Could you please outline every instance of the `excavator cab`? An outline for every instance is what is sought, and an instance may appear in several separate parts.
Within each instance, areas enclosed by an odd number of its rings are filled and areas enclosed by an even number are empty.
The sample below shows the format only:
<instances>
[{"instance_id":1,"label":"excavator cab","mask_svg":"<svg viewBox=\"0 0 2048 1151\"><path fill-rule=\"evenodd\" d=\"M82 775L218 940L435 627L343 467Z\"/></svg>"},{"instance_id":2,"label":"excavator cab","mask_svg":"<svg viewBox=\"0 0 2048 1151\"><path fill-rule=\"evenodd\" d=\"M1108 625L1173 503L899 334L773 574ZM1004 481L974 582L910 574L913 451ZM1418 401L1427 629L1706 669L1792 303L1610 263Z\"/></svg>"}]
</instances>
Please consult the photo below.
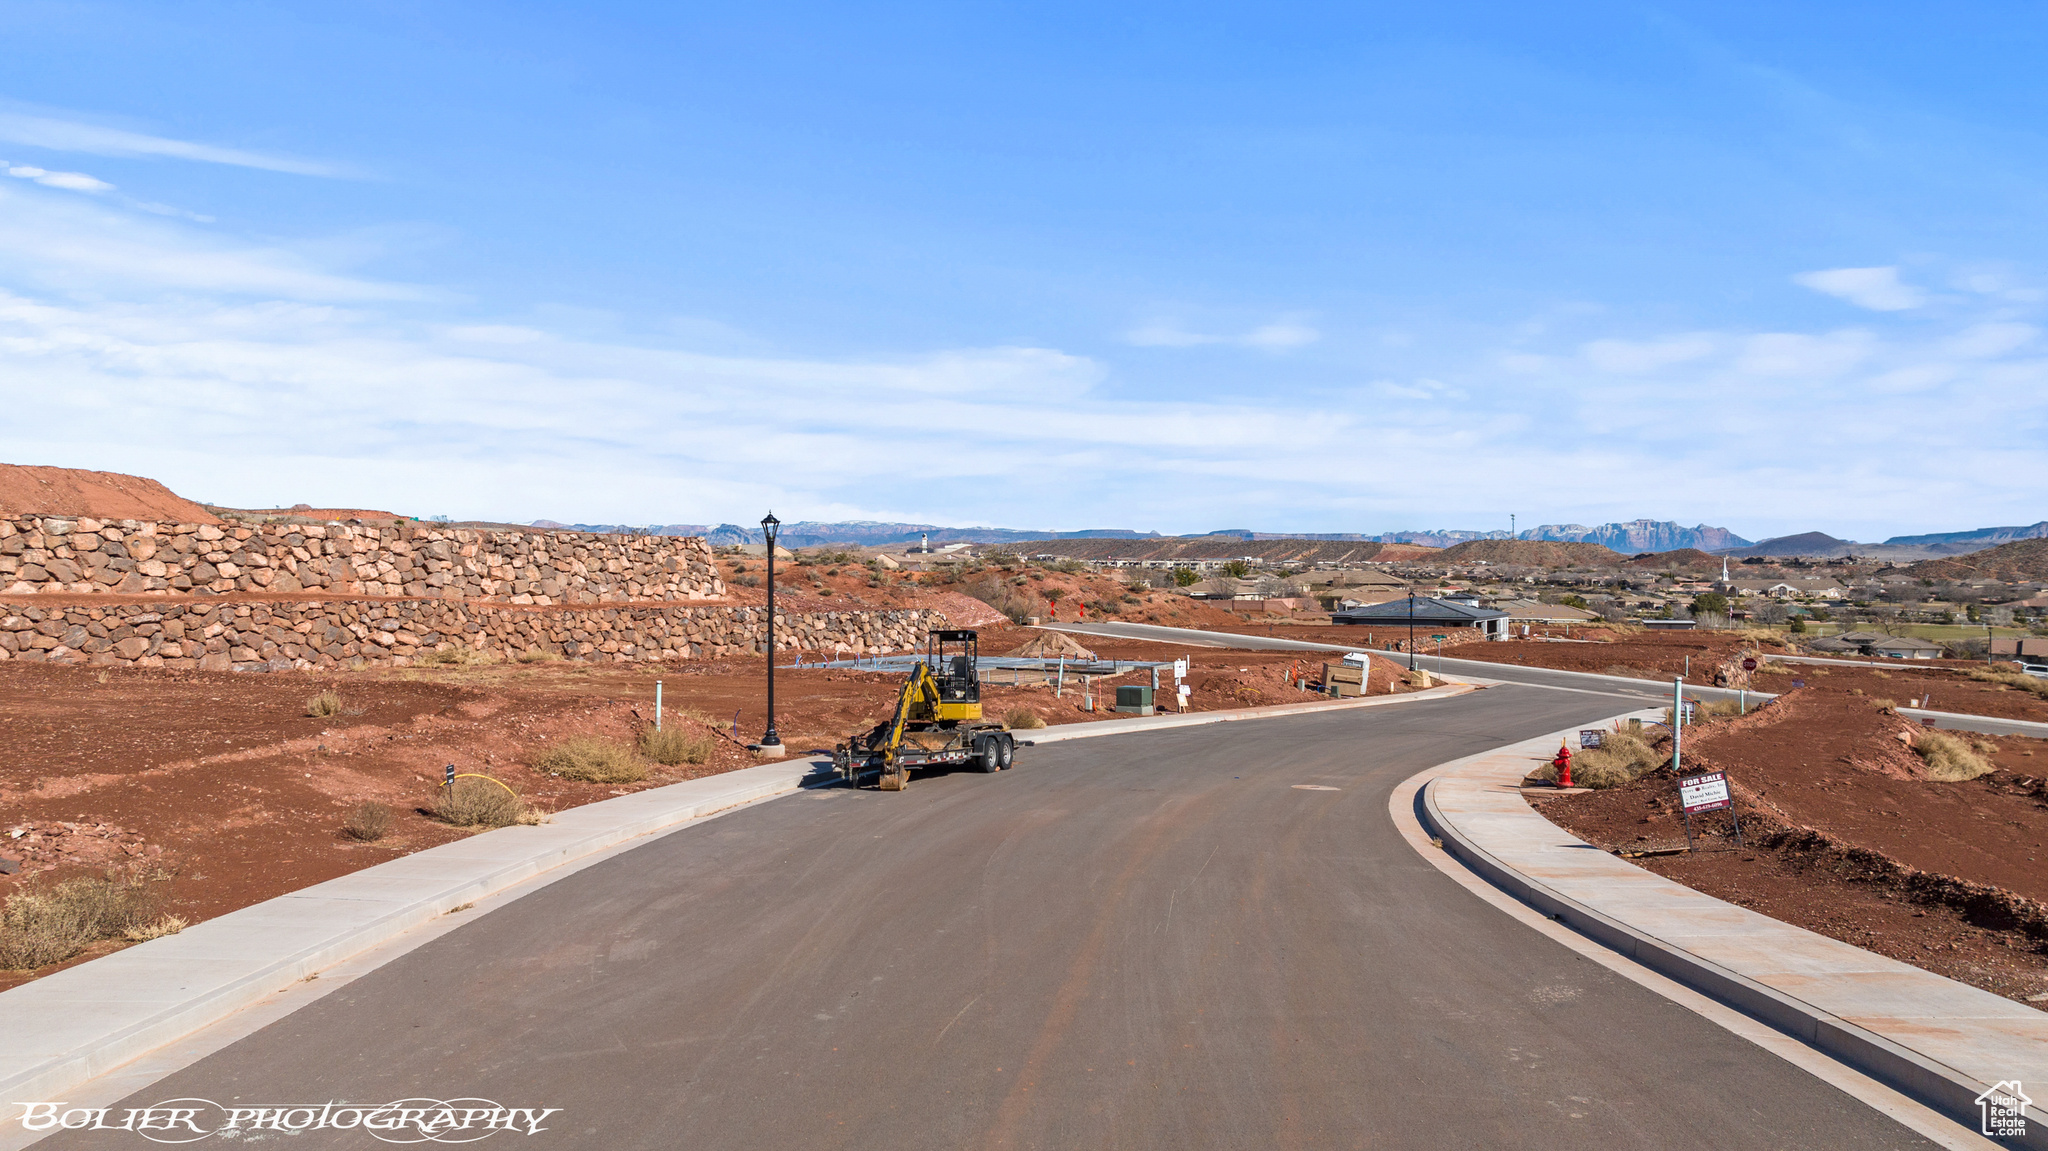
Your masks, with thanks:
<instances>
[{"instance_id":1,"label":"excavator cab","mask_svg":"<svg viewBox=\"0 0 2048 1151\"><path fill-rule=\"evenodd\" d=\"M934 718L941 721L977 721L981 718L978 667L978 633L972 630L945 630L929 632L925 662L931 669L939 697Z\"/></svg>"}]
</instances>

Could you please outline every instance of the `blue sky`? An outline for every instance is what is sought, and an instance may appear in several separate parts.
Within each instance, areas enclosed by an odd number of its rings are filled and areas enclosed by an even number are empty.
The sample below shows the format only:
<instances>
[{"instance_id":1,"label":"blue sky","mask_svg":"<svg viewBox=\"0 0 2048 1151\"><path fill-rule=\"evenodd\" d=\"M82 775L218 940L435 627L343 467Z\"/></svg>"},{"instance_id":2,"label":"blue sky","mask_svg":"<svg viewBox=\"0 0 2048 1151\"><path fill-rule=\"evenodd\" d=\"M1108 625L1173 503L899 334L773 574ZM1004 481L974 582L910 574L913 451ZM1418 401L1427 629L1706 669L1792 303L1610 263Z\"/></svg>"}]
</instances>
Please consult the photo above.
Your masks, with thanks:
<instances>
[{"instance_id":1,"label":"blue sky","mask_svg":"<svg viewBox=\"0 0 2048 1151\"><path fill-rule=\"evenodd\" d=\"M877 518L1073 529L1374 531L1659 517L1722 524L1753 537L1817 528L1860 539L2043 519L2047 170L2047 13L2028 5L1455 6L954 5L143 5L28 2L0 5L0 399L0 459L151 474L194 497L232 504L333 503L466 518L657 522Z\"/></svg>"}]
</instances>

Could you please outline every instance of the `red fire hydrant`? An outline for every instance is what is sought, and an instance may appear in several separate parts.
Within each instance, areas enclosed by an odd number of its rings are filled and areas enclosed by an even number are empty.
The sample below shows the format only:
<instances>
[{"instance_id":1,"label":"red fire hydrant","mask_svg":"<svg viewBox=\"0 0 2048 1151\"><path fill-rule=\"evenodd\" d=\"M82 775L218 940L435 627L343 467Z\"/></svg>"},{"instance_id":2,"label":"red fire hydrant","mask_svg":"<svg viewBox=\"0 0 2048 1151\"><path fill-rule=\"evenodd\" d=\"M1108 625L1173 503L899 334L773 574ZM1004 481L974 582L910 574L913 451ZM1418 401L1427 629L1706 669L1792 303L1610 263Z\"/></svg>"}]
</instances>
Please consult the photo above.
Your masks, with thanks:
<instances>
[{"instance_id":1,"label":"red fire hydrant","mask_svg":"<svg viewBox=\"0 0 2048 1151\"><path fill-rule=\"evenodd\" d=\"M1561 740L1560 748L1552 763L1557 773L1556 786L1560 788L1570 788L1574 786L1571 775L1571 753L1567 744Z\"/></svg>"}]
</instances>

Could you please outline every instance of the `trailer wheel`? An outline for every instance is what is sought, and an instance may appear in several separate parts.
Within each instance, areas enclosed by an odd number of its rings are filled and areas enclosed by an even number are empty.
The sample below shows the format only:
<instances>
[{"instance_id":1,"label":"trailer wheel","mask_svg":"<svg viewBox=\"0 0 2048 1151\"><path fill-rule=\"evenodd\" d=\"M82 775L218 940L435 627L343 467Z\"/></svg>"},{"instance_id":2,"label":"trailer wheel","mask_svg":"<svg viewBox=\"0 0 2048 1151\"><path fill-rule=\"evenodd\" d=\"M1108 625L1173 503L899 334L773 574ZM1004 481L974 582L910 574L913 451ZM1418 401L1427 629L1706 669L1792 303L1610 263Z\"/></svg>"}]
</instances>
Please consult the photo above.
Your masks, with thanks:
<instances>
[{"instance_id":1,"label":"trailer wheel","mask_svg":"<svg viewBox=\"0 0 2048 1151\"><path fill-rule=\"evenodd\" d=\"M1012 767L1014 756L1014 741L1008 734L998 737L1000 761L1000 768L1005 769Z\"/></svg>"},{"instance_id":2,"label":"trailer wheel","mask_svg":"<svg viewBox=\"0 0 2048 1151\"><path fill-rule=\"evenodd\" d=\"M990 738L982 741L978 751L978 769L984 773L992 773L1000 770L1002 758L999 738Z\"/></svg>"}]
</instances>

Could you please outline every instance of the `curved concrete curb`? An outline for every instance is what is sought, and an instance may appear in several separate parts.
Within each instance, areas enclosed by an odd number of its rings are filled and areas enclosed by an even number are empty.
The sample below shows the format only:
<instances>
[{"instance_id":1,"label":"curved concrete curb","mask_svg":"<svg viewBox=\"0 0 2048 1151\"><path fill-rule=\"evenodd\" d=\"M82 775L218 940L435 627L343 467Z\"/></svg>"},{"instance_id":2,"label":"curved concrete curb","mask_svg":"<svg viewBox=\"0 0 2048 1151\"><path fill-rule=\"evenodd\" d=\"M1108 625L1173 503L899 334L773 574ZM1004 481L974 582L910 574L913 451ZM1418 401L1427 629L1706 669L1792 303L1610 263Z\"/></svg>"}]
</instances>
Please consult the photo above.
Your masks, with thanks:
<instances>
[{"instance_id":1,"label":"curved concrete curb","mask_svg":"<svg viewBox=\"0 0 2048 1151\"><path fill-rule=\"evenodd\" d=\"M1417 796L1417 816L1456 858L1486 879L1544 914L1645 966L1784 1032L1975 1130L1979 1124L1977 1095L2004 1079L2048 1084L2048 1014L1738 907L1657 876L1577 839L1530 808L1515 786L1536 760L1546 760L1566 731L1446 764ZM2026 1137L2005 1144L2048 1149L2048 1112L2030 1107Z\"/></svg>"},{"instance_id":2,"label":"curved concrete curb","mask_svg":"<svg viewBox=\"0 0 2048 1151\"><path fill-rule=\"evenodd\" d=\"M539 826L504 828L409 855L202 922L182 932L122 950L0 993L0 1101L46 1101L255 1004L313 975L465 905L645 836L664 833L736 807L836 781L828 759L805 757L660 787L570 809ZM1466 685L1393 696L1069 725L1036 736L1045 742L1449 698L1477 690Z\"/></svg>"},{"instance_id":3,"label":"curved concrete curb","mask_svg":"<svg viewBox=\"0 0 2048 1151\"><path fill-rule=\"evenodd\" d=\"M1336 701L1273 705L1255 708L1159 715L1035 729L1028 742L1032 744L1094 737L1155 731L1184 727L1385 706L1394 704L1453 698L1480 689L1470 684L1453 683L1404 694L1354 698Z\"/></svg>"}]
</instances>

